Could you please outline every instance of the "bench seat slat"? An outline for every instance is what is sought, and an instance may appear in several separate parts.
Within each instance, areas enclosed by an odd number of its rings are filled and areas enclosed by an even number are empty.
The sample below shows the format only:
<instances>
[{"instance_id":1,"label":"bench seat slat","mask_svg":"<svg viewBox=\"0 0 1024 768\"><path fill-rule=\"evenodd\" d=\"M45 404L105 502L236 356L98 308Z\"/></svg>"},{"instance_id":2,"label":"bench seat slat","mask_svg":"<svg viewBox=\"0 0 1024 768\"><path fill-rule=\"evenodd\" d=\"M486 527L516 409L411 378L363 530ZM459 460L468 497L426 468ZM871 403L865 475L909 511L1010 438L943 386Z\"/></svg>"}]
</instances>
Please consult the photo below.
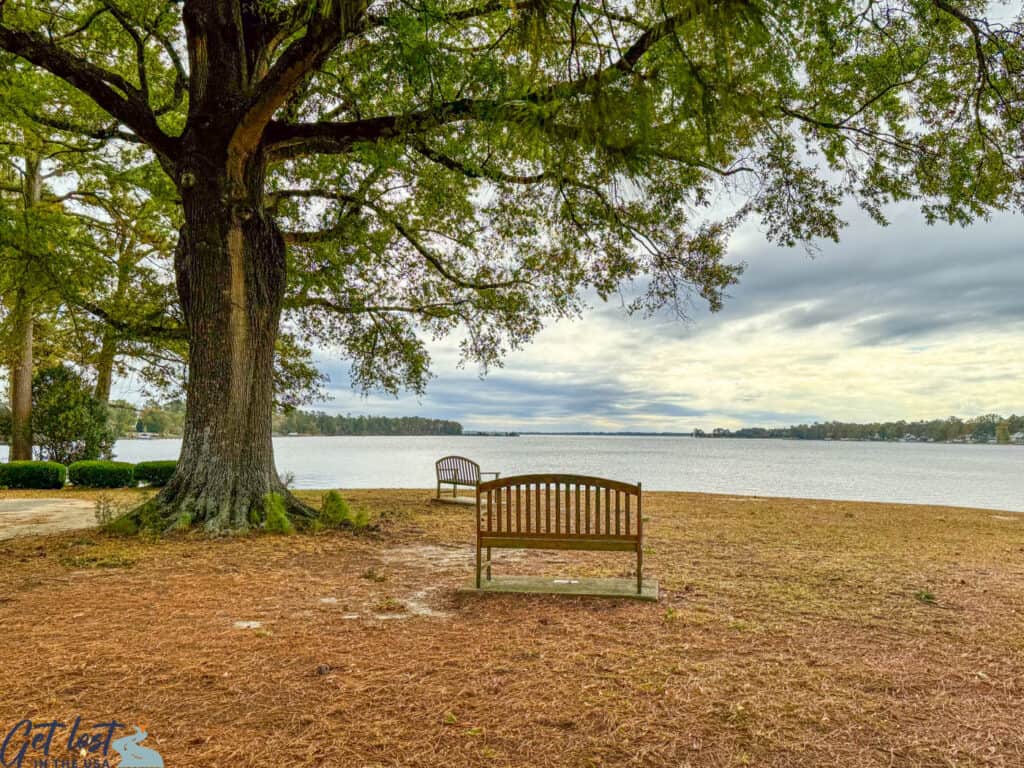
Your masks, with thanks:
<instances>
[{"instance_id":1,"label":"bench seat slat","mask_svg":"<svg viewBox=\"0 0 1024 768\"><path fill-rule=\"evenodd\" d=\"M628 539L621 537L587 537L543 536L529 537L518 535L509 537L481 535L480 545L487 548L522 549L572 550L603 551L636 551L639 545L637 538Z\"/></svg>"}]
</instances>

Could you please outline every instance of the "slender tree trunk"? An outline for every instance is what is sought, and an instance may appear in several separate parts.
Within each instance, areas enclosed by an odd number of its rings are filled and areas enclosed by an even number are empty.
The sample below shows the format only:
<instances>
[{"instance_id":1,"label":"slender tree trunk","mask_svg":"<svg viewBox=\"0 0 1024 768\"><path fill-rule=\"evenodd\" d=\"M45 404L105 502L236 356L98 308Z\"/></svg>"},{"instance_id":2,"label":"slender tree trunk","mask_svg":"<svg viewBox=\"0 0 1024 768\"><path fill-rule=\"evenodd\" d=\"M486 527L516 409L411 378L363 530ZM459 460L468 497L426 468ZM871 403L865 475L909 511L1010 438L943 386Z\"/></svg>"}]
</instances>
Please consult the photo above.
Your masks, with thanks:
<instances>
[{"instance_id":1,"label":"slender tree trunk","mask_svg":"<svg viewBox=\"0 0 1024 768\"><path fill-rule=\"evenodd\" d=\"M10 392L12 425L9 457L11 461L32 459L32 425L33 331L33 311L25 289L19 288L16 293L12 317L13 332L15 341L15 350L10 367Z\"/></svg>"},{"instance_id":2,"label":"slender tree trunk","mask_svg":"<svg viewBox=\"0 0 1024 768\"><path fill-rule=\"evenodd\" d=\"M10 368L10 392L12 421L9 460L32 460L32 384L34 364L33 339L34 310L29 291L29 286L23 284L16 290L14 307L12 313L12 323L15 342L15 350ZM30 156L25 158L25 171L22 202L26 228L30 223L31 212L41 199L42 187L42 175L38 158Z\"/></svg>"},{"instance_id":3,"label":"slender tree trunk","mask_svg":"<svg viewBox=\"0 0 1024 768\"><path fill-rule=\"evenodd\" d=\"M105 404L109 403L112 383L113 370L117 349L117 340L114 331L108 328L104 332L99 353L96 362L97 377L94 394L96 399Z\"/></svg>"},{"instance_id":4,"label":"slender tree trunk","mask_svg":"<svg viewBox=\"0 0 1024 768\"><path fill-rule=\"evenodd\" d=\"M113 370L118 350L118 333L109 326L104 329L100 348L95 365L97 373L97 378L94 394L95 398L105 404L109 403L112 384ZM129 273L132 261L131 241L119 248L117 281L115 287L113 298L115 305L119 305L123 300L128 287Z\"/></svg>"}]
</instances>

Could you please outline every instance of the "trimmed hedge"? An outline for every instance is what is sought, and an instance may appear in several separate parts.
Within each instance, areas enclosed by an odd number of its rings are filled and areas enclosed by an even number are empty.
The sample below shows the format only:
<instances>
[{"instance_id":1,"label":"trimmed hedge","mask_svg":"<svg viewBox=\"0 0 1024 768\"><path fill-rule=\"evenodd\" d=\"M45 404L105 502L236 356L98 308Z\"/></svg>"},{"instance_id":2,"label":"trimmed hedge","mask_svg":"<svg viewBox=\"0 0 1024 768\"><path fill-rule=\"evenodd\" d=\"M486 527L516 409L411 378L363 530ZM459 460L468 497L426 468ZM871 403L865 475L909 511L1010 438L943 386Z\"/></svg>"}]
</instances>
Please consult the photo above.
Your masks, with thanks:
<instances>
[{"instance_id":1,"label":"trimmed hedge","mask_svg":"<svg viewBox=\"0 0 1024 768\"><path fill-rule=\"evenodd\" d=\"M146 483L152 486L165 486L173 474L176 468L177 461L173 460L165 460L163 461L151 461L141 462L135 465L134 477L136 481Z\"/></svg>"},{"instance_id":2,"label":"trimmed hedge","mask_svg":"<svg viewBox=\"0 0 1024 768\"><path fill-rule=\"evenodd\" d=\"M0 486L12 489L59 489L64 487L67 469L63 465L56 462L42 461L15 461L0 464Z\"/></svg>"},{"instance_id":3,"label":"trimmed hedge","mask_svg":"<svg viewBox=\"0 0 1024 768\"><path fill-rule=\"evenodd\" d=\"M134 465L124 462L89 460L83 460L71 464L68 468L68 478L74 486L89 488L123 488L135 485L134 474Z\"/></svg>"}]
</instances>

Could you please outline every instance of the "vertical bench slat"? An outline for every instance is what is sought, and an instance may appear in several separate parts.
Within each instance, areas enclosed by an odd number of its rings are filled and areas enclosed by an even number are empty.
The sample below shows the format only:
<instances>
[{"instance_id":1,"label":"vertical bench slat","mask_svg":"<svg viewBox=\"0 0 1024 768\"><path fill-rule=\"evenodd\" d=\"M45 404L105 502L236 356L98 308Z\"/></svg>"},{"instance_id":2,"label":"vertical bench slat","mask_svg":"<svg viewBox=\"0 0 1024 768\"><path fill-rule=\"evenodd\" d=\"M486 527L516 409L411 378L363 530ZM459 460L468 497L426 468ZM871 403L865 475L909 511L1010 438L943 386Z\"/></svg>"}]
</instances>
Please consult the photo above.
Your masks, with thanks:
<instances>
[{"instance_id":1,"label":"vertical bench slat","mask_svg":"<svg viewBox=\"0 0 1024 768\"><path fill-rule=\"evenodd\" d=\"M487 493L487 531L489 532L493 530L492 525L492 491L488 490Z\"/></svg>"},{"instance_id":2,"label":"vertical bench slat","mask_svg":"<svg viewBox=\"0 0 1024 768\"><path fill-rule=\"evenodd\" d=\"M555 486L555 530L556 534L561 534L562 530L562 502L561 487L556 481Z\"/></svg>"},{"instance_id":3,"label":"vertical bench slat","mask_svg":"<svg viewBox=\"0 0 1024 768\"><path fill-rule=\"evenodd\" d=\"M546 481L544 485L545 507L545 526L544 533L551 533L551 523L550 484Z\"/></svg>"},{"instance_id":4,"label":"vertical bench slat","mask_svg":"<svg viewBox=\"0 0 1024 768\"><path fill-rule=\"evenodd\" d=\"M589 484L585 486L585 533L588 534L591 532L591 520L590 518L591 508L590 487Z\"/></svg>"},{"instance_id":5,"label":"vertical bench slat","mask_svg":"<svg viewBox=\"0 0 1024 768\"><path fill-rule=\"evenodd\" d=\"M516 527L517 532L523 532L522 521L521 490L521 486L517 484L515 487Z\"/></svg>"},{"instance_id":6,"label":"vertical bench slat","mask_svg":"<svg viewBox=\"0 0 1024 768\"><path fill-rule=\"evenodd\" d=\"M594 527L595 534L600 534L601 530L601 487L595 487L595 504Z\"/></svg>"},{"instance_id":7,"label":"vertical bench slat","mask_svg":"<svg viewBox=\"0 0 1024 768\"><path fill-rule=\"evenodd\" d=\"M580 512L580 503L581 499L579 485L575 483L572 486L572 511L573 521L571 527L572 531L577 534L580 533L580 526L579 522Z\"/></svg>"},{"instance_id":8,"label":"vertical bench slat","mask_svg":"<svg viewBox=\"0 0 1024 768\"><path fill-rule=\"evenodd\" d=\"M601 536L601 516L597 513L597 509L595 506L591 511L590 498L590 483L587 483L587 516L590 517L592 513L594 517L594 536Z\"/></svg>"},{"instance_id":9,"label":"vertical bench slat","mask_svg":"<svg viewBox=\"0 0 1024 768\"><path fill-rule=\"evenodd\" d=\"M565 489L565 527L566 533L571 533L571 484L566 484Z\"/></svg>"},{"instance_id":10,"label":"vertical bench slat","mask_svg":"<svg viewBox=\"0 0 1024 768\"><path fill-rule=\"evenodd\" d=\"M607 488L605 488L605 500L606 520L609 518L611 505L610 495L611 491ZM606 523L605 533L606 535L609 533L608 528L609 527Z\"/></svg>"},{"instance_id":11,"label":"vertical bench slat","mask_svg":"<svg viewBox=\"0 0 1024 768\"><path fill-rule=\"evenodd\" d=\"M630 536L631 520L631 494L626 496L625 519L625 534Z\"/></svg>"},{"instance_id":12,"label":"vertical bench slat","mask_svg":"<svg viewBox=\"0 0 1024 768\"><path fill-rule=\"evenodd\" d=\"M572 529L574 533L579 534L579 524L578 520L579 516L579 500L580 500L578 484L573 483L572 492L573 518Z\"/></svg>"},{"instance_id":13,"label":"vertical bench slat","mask_svg":"<svg viewBox=\"0 0 1024 768\"><path fill-rule=\"evenodd\" d=\"M535 532L539 533L542 532L541 521L541 515L542 509L541 505L540 484L536 483L534 486L535 502L535 509L536 519Z\"/></svg>"},{"instance_id":14,"label":"vertical bench slat","mask_svg":"<svg viewBox=\"0 0 1024 768\"><path fill-rule=\"evenodd\" d=\"M532 532L532 521L531 517L532 513L531 504L531 489L529 485L525 485L525 504L526 526L527 532Z\"/></svg>"}]
</instances>

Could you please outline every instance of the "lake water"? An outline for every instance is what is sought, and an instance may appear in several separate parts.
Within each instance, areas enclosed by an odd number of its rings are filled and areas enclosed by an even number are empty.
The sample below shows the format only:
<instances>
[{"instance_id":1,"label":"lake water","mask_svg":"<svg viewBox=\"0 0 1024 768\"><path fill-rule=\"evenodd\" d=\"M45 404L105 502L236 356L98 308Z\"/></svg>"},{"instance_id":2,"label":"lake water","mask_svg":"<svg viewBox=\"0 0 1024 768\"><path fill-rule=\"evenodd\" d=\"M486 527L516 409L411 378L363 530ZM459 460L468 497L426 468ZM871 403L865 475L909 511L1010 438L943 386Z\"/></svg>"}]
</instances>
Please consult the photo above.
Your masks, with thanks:
<instances>
[{"instance_id":1,"label":"lake water","mask_svg":"<svg viewBox=\"0 0 1024 768\"><path fill-rule=\"evenodd\" d=\"M683 437L556 436L525 436L517 437L284 437L274 439L279 472L293 474L297 488L434 487L434 460L449 453L467 456L479 462L483 470L498 470L504 475L541 471L590 474L628 481L642 481L644 489L952 505L1024 512L1024 447L1015 446L720 439L696 439ZM180 440L130 440L117 443L117 458L128 461L177 458Z\"/></svg>"}]
</instances>

